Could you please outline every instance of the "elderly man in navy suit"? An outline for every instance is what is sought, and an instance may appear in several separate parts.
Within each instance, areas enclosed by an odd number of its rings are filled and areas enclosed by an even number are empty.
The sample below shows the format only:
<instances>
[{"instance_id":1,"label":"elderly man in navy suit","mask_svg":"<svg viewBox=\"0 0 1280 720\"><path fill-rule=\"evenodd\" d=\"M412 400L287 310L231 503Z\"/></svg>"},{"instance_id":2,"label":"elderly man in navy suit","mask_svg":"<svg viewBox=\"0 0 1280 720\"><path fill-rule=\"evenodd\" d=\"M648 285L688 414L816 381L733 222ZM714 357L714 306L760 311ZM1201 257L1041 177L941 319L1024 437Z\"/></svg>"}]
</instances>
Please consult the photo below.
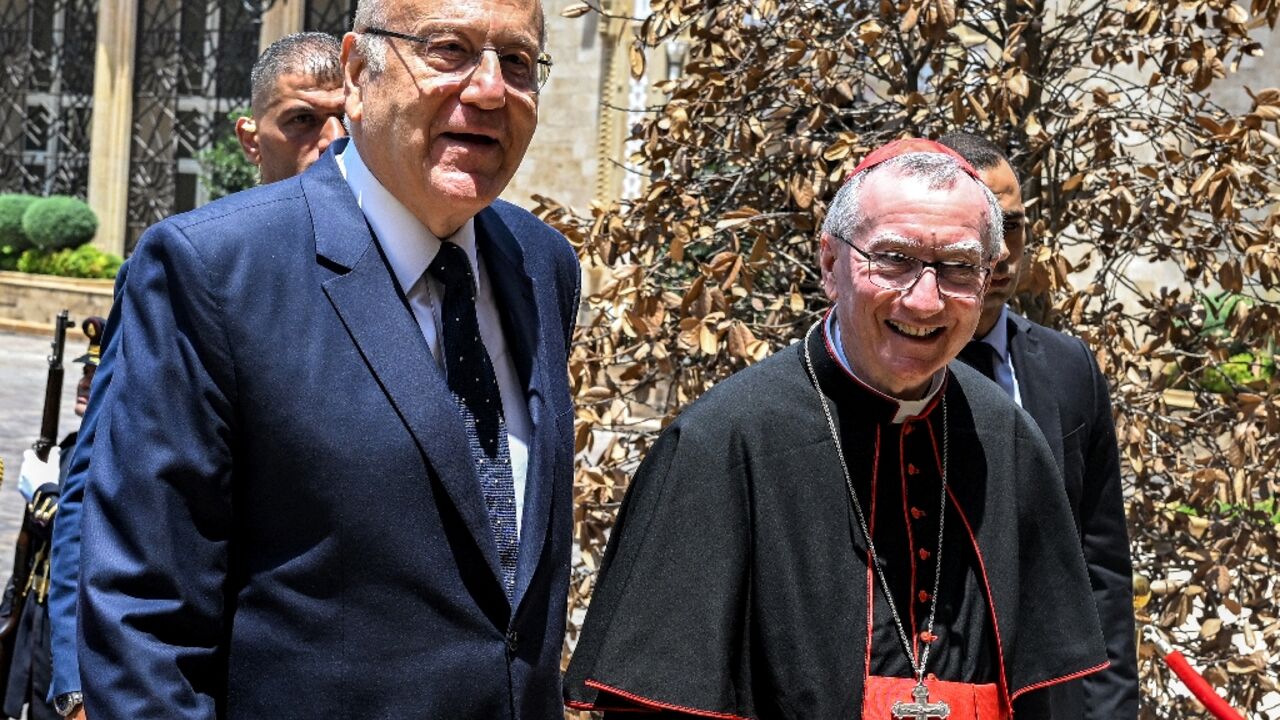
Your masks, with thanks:
<instances>
[{"instance_id":1,"label":"elderly man in navy suit","mask_svg":"<svg viewBox=\"0 0 1280 720\"><path fill-rule=\"evenodd\" d=\"M527 213L496 199L518 167L535 128L539 94L550 68L537 0L363 0L342 48L350 136L297 178L240 193L151 227L135 250L109 335L115 364L101 403L84 506L80 635L84 696L90 718L307 718L328 716L472 719L559 717L560 666L570 554L573 415L566 366L579 289L576 256L563 238Z\"/></svg>"},{"instance_id":2,"label":"elderly man in navy suit","mask_svg":"<svg viewBox=\"0 0 1280 720\"><path fill-rule=\"evenodd\" d=\"M988 289L974 341L961 352L960 359L985 373L1031 415L1047 440L1064 477L1067 494L1080 538L1110 666L1101 672L1051 689L1054 720L1135 720L1139 704L1132 597L1132 569L1122 492L1117 444L1107 382L1087 346L1082 341L1030 321L1007 308L1025 264L1025 215L1019 180L1001 150L984 137L958 131L940 138L939 142L966 157L998 199L1004 212L1004 247Z\"/></svg>"}]
</instances>

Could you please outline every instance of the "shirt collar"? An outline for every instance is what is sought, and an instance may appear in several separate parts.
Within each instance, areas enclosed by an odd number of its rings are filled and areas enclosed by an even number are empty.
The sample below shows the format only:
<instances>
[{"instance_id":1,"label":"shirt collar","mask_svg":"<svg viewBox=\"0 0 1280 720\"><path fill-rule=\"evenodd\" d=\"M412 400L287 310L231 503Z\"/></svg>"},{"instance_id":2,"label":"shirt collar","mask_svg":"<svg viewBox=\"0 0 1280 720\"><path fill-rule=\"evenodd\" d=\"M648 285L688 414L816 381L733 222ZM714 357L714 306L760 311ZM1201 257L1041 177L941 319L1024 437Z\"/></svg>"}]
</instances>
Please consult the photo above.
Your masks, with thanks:
<instances>
[{"instance_id":1,"label":"shirt collar","mask_svg":"<svg viewBox=\"0 0 1280 720\"><path fill-rule=\"evenodd\" d=\"M336 156L337 163L385 254L401 290L407 294L417 281L422 277L440 249L442 240L438 238L380 183L363 162L352 138ZM448 238L464 250L471 265L473 278L478 283L479 276L474 224L473 217Z\"/></svg>"},{"instance_id":2,"label":"shirt collar","mask_svg":"<svg viewBox=\"0 0 1280 720\"><path fill-rule=\"evenodd\" d=\"M1000 315L993 327L987 334L979 339L993 348L1002 362L1008 362L1009 343L1008 334L1008 306L1002 306Z\"/></svg>"},{"instance_id":3,"label":"shirt collar","mask_svg":"<svg viewBox=\"0 0 1280 720\"><path fill-rule=\"evenodd\" d=\"M847 359L842 341L839 323L835 321L836 314L833 309L827 316L824 329L831 341L829 345L833 349L836 360L848 374L860 384L877 393L887 400L896 403L897 409L892 419L893 424L899 424L924 414L936 394L942 387L946 372L945 367L937 372L932 378L926 395L918 400L906 400L890 396L876 390L854 372Z\"/></svg>"}]
</instances>

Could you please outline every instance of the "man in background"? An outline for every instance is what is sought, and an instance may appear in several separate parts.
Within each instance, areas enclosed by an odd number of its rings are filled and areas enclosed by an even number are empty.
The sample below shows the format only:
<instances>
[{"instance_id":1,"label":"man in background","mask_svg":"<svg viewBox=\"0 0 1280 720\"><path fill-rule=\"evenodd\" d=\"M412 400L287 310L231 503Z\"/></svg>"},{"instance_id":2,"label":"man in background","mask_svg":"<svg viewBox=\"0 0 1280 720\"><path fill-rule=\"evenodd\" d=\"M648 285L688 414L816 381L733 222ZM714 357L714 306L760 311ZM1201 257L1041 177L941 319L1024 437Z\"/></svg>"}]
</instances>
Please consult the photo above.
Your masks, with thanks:
<instances>
[{"instance_id":1,"label":"man in background","mask_svg":"<svg viewBox=\"0 0 1280 720\"><path fill-rule=\"evenodd\" d=\"M1054 719L1133 720L1137 717L1138 693L1130 554L1123 501L1117 445L1107 382L1088 347L1080 340L1032 322L1008 309L1006 303L1012 298L1025 264L1026 220L1019 181L1003 152L984 137L957 131L938 140L967 159L999 201L1004 213L1004 249L994 270L974 340L960 353L960 359L987 375L1031 415L1047 439L1063 475L1111 665L1106 670L1051 689Z\"/></svg>"},{"instance_id":2,"label":"man in background","mask_svg":"<svg viewBox=\"0 0 1280 720\"><path fill-rule=\"evenodd\" d=\"M339 41L327 34L310 32L289 35L271 44L254 65L251 75L253 117L240 118L235 128L246 157L259 167L263 184L286 179L300 173L317 160L333 139L346 135L341 122L344 113ZM57 519L54 523L49 598L53 674L49 689L49 700L64 717L85 718L78 660L76 610L81 539L80 515L100 401L96 400L87 413L78 396L76 413L83 416L80 450L74 457L69 443L63 453L64 477ZM103 355L102 370L94 387L95 396L104 396L110 383L113 352ZM121 295L129 262L117 274L116 295ZM83 402L88 404L89 384L83 384ZM113 306L111 326L118 324L117 311ZM101 337L104 347L109 347L110 339ZM101 324L96 327L100 337L104 332ZM99 365L96 352L92 365Z\"/></svg>"},{"instance_id":3,"label":"man in background","mask_svg":"<svg viewBox=\"0 0 1280 720\"><path fill-rule=\"evenodd\" d=\"M16 626L12 653L4 682L3 712L6 717L19 718L25 705L28 720L50 720L58 717L49 692L52 674L50 612L48 603L51 537L61 489L66 481L78 432L71 432L55 447L46 461L41 461L33 449L25 451L18 488L28 503L24 527L27 538L29 563L25 571L26 580L21 588L14 584L16 578L11 578L0 611L0 615L11 614L15 600L25 597ZM84 319L81 328L89 343L87 351L74 361L83 365L83 372L76 388L74 413L83 419L87 409L91 385L100 360L100 345L105 319L98 317Z\"/></svg>"},{"instance_id":4,"label":"man in background","mask_svg":"<svg viewBox=\"0 0 1280 720\"><path fill-rule=\"evenodd\" d=\"M344 100L340 57L341 46L337 39L325 33L305 32L289 35L271 44L262 54L251 71L251 116L238 118L235 131L246 158L259 168L261 184L266 184L294 176L313 164L335 138L343 137Z\"/></svg>"}]
</instances>

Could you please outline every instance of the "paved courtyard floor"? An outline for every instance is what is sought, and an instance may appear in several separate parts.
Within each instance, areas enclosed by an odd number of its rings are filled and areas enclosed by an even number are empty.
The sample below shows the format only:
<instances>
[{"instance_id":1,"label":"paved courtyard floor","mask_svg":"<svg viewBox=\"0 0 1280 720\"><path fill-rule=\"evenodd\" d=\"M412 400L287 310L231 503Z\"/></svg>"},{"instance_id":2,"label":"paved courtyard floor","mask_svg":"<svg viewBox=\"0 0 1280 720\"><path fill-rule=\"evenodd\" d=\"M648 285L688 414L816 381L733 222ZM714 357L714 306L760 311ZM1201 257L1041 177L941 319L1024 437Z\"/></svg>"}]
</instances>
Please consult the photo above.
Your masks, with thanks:
<instances>
[{"instance_id":1,"label":"paved courtyard floor","mask_svg":"<svg viewBox=\"0 0 1280 720\"><path fill-rule=\"evenodd\" d=\"M52 334L52 326L48 337L0 333L0 456L4 464L4 474L0 486L0 583L6 582L11 572L14 542L21 525L25 502L17 489L18 480L23 451L31 447L39 434L48 366L47 360ZM79 426L79 418L74 415L75 387L82 373L81 366L68 361L83 354L82 341L75 341L66 347L59 430L60 438Z\"/></svg>"}]
</instances>

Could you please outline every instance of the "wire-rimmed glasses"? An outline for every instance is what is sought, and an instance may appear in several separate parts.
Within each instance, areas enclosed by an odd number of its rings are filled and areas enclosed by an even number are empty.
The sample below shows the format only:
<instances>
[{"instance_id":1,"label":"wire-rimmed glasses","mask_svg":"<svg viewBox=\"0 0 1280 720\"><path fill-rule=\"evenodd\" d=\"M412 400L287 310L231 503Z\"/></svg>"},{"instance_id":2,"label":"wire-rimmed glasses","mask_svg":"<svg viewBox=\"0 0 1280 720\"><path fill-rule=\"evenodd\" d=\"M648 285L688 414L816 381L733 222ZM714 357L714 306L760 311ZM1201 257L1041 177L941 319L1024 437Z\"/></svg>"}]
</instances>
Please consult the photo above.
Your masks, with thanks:
<instances>
[{"instance_id":1,"label":"wire-rimmed glasses","mask_svg":"<svg viewBox=\"0 0 1280 720\"><path fill-rule=\"evenodd\" d=\"M975 298L983 292L991 271L989 267L962 262L946 261L935 261L929 262L895 251L882 252L866 251L858 247L846 238L834 235L866 260L869 278L873 284L884 289L906 292L917 282L926 268L932 268L935 273L938 290L944 296L956 298Z\"/></svg>"},{"instance_id":2,"label":"wire-rimmed glasses","mask_svg":"<svg viewBox=\"0 0 1280 720\"><path fill-rule=\"evenodd\" d=\"M486 45L476 48L463 36L455 32L439 32L424 36L418 36L371 26L360 32L372 35L415 42L416 53L435 75L447 79L461 79L467 77L478 67L485 52L492 51L498 59L504 82L509 89L522 94L533 95L540 92L549 77L553 62L550 56L533 48L520 45L500 46Z\"/></svg>"}]
</instances>

